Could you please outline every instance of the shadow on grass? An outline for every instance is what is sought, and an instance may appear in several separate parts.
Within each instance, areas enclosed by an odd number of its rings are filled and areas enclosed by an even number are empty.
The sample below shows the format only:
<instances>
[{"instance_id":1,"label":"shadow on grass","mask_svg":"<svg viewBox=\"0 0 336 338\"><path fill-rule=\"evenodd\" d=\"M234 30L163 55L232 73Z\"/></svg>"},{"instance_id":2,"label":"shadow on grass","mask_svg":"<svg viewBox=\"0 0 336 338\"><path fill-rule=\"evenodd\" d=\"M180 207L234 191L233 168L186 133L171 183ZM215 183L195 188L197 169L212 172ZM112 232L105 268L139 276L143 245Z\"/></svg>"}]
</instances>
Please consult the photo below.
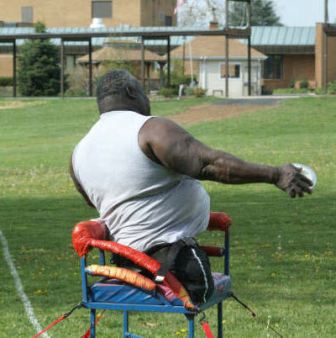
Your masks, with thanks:
<instances>
[{"instance_id":1,"label":"shadow on grass","mask_svg":"<svg viewBox=\"0 0 336 338\"><path fill-rule=\"evenodd\" d=\"M331 206L332 196L324 195L293 201L280 194L271 192L253 193L246 190L233 190L219 189L210 189L214 209L227 211L234 219L231 240L231 269L234 290L246 301L258 309L274 307L282 318L290 308L305 311L307 316L314 317L327 312L329 307L333 306L336 298L334 268L336 261L333 223L334 217ZM26 292L38 316L46 324L80 300L81 296L79 268L79 260L71 245L71 231L74 224L81 220L96 217L96 212L86 206L78 196L71 196L66 198L9 198L0 200L1 229L8 240L11 252ZM12 278L9 274L7 264L0 264L3 286L0 291L1 306L11 318L16 318L18 311L22 306L16 295ZM210 243L222 243L222 234L210 232L200 235L200 241ZM78 322L83 330L87 324L87 314L81 311ZM57 332L77 331L67 323L59 327ZM213 271L221 271L222 267L217 259L212 261ZM229 318L234 318L241 311L238 305L232 306L233 312ZM150 317L136 316L135 324L141 327L144 318ZM288 317L289 327L295 324ZM118 325L112 321L110 325Z\"/></svg>"},{"instance_id":2,"label":"shadow on grass","mask_svg":"<svg viewBox=\"0 0 336 338\"><path fill-rule=\"evenodd\" d=\"M225 193L218 189L211 192L214 210L224 210L232 216L235 222L232 228L232 273L239 287L252 287L252 289L268 289L266 285L274 285L275 289L298 283L302 286L306 285L308 302L313 291L307 286L315 284L314 280L321 284L333 281L330 272L335 261L335 242L332 237L334 216L331 206L331 196L316 197L312 196L301 200L291 200L280 194L267 192L257 194L246 191L237 192L227 191L223 205L219 202ZM55 270L60 266L79 278L77 271L78 261L71 245L71 233L74 223L97 216L96 212L85 205L78 196L64 198L36 198L4 199L0 200L2 224L1 228L9 242L14 259L19 259L23 271L31 269L39 270L43 265L44 271ZM200 236L200 242L221 242L221 233L206 233ZM68 282L74 282L75 278L70 278ZM278 291L272 290L274 297ZM34 283L39 283L37 276ZM29 263L29 269L24 265ZM217 269L217 262L213 265ZM305 297L303 291L300 296Z\"/></svg>"}]
</instances>

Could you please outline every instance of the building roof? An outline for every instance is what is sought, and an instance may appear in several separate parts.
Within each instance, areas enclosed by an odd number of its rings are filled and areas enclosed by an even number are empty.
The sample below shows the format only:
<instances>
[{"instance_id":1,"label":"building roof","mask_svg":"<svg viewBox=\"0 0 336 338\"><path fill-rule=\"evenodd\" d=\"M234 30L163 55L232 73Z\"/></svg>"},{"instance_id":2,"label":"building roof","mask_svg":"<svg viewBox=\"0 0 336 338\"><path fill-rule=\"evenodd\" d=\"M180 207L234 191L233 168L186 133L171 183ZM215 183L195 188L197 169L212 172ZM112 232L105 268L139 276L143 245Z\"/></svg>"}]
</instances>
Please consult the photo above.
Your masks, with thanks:
<instances>
[{"instance_id":1,"label":"building roof","mask_svg":"<svg viewBox=\"0 0 336 338\"><path fill-rule=\"evenodd\" d=\"M72 39L83 39L101 37L125 37L130 36L134 37L141 36L152 39L159 38L165 38L175 36L185 36L208 35L221 36L227 34L234 37L247 38L250 33L250 30L244 27L240 28L230 28L218 27L218 29L211 29L208 27L177 27L173 26L169 27L136 27L125 25L121 26L96 28L83 27L75 28L62 27L58 28L48 28L45 33L36 33L33 27L0 27L0 40L21 39L55 38Z\"/></svg>"},{"instance_id":2,"label":"building roof","mask_svg":"<svg viewBox=\"0 0 336 338\"><path fill-rule=\"evenodd\" d=\"M75 37L81 40L93 33L92 44L95 47L100 47L104 45L106 41L123 38L125 40L138 42L142 41L140 35L144 33L147 38L153 37L153 39L145 39L144 45L156 47L165 46L167 42L165 39L160 39L161 34L166 37L168 33L173 34L170 39L171 46L173 47L182 45L186 41L191 40L191 35L195 35L195 31L204 34L219 34L224 27L219 27L219 31L213 31L206 27L132 27L126 25L117 27L93 28L95 29L85 27L75 28L64 27L56 28L48 28L46 33L53 37L59 37L51 39L54 44L59 45L61 40L58 35L73 37L71 42L66 41L64 45L79 46L86 46L88 41L77 41ZM283 52L283 45L295 52L303 50L313 54L315 43L315 27L290 27L282 26L278 27L264 26L258 27L256 26L252 28L251 44L256 47L264 53L273 52ZM0 46L6 46L5 41L9 41L14 37L18 39L16 44L21 45L30 34L34 34L35 31L33 27L0 27ZM243 36L247 31L241 30ZM241 40L241 42L246 44L246 40ZM210 35L205 38L209 41ZM220 38L223 36L216 35Z\"/></svg>"},{"instance_id":3,"label":"building roof","mask_svg":"<svg viewBox=\"0 0 336 338\"><path fill-rule=\"evenodd\" d=\"M141 61L142 55L141 49L129 48L117 48L110 46L106 46L92 53L92 61L95 63L106 61L115 61L119 60L130 61ZM145 49L145 56L144 61L165 61L166 58ZM89 63L89 57L90 56L86 55L76 60L80 63Z\"/></svg>"},{"instance_id":4,"label":"building roof","mask_svg":"<svg viewBox=\"0 0 336 338\"><path fill-rule=\"evenodd\" d=\"M80 27L82 28L71 28L67 27L61 28L48 28L46 31L51 34L85 34L101 32L105 34L109 32L119 33L119 37L96 37L92 38L92 45L95 47L100 47L109 42L115 40L121 40L137 43L141 42L141 36L123 36L122 34L129 31L133 32L140 31L139 27L119 26L121 27L95 29ZM25 41L23 37L35 33L34 27L0 27L0 46L11 46L11 41L5 42L6 38L10 36L16 36L16 42L18 46L22 45ZM170 45L173 47L179 46L185 42L190 40L191 36L174 36L176 35L170 37ZM145 39L144 42L145 46L152 47L158 47L167 45L167 40L155 38L157 39ZM78 41L74 40L72 41L65 41L64 44L70 46L87 46L87 41ZM167 27L142 27L146 32L155 31L162 31ZM62 39L50 39L56 45L60 45ZM205 33L207 29L202 28ZM177 27L173 27L176 31ZM187 28L186 31L191 30Z\"/></svg>"},{"instance_id":5,"label":"building roof","mask_svg":"<svg viewBox=\"0 0 336 338\"><path fill-rule=\"evenodd\" d=\"M252 29L252 45L315 45L315 27L301 27L271 26L254 26ZM47 28L47 33L52 34L88 34L92 33L113 34L118 34L121 36L131 34L135 34L143 32L148 33L157 32L155 33L163 32L177 33L183 31L186 35L190 34L194 31L204 32L205 33L211 31L207 28L201 27L138 27L131 27L126 25L117 27L95 28L78 27L76 28L65 27L55 28ZM20 40L20 36L24 36L35 33L34 27L0 27L0 37L15 36ZM171 38L177 37L181 41L181 36L175 36Z\"/></svg>"},{"instance_id":6,"label":"building roof","mask_svg":"<svg viewBox=\"0 0 336 338\"><path fill-rule=\"evenodd\" d=\"M190 41L191 52L187 43L185 50L185 54L189 59L191 53L193 59L201 59L205 58L212 59L225 59L225 38L222 36L198 36ZM247 52L247 46L242 43L238 40L234 39L229 39L229 57L232 59L246 59L248 55ZM174 50L171 54L172 58L183 58L183 45ZM258 51L252 48L251 53L252 59L266 59L265 55Z\"/></svg>"},{"instance_id":7,"label":"building roof","mask_svg":"<svg viewBox=\"0 0 336 338\"><path fill-rule=\"evenodd\" d=\"M281 26L277 27L271 26L267 27L263 26L259 27L252 27L251 45L256 46L315 46L316 28L314 27L291 27Z\"/></svg>"}]
</instances>

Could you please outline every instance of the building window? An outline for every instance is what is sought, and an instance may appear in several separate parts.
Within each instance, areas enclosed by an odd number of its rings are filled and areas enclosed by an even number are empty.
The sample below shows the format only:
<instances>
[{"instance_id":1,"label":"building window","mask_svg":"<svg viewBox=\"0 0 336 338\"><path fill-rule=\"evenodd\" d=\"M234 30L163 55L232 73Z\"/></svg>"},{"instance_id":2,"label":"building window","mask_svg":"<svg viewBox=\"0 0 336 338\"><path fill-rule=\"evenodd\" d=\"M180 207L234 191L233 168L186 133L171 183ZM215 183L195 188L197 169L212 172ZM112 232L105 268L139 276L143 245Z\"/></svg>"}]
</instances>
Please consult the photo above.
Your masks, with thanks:
<instances>
[{"instance_id":1,"label":"building window","mask_svg":"<svg viewBox=\"0 0 336 338\"><path fill-rule=\"evenodd\" d=\"M238 64L229 64L229 78L240 78L240 65ZM226 78L226 64L221 64L220 68L221 78Z\"/></svg>"},{"instance_id":2,"label":"building window","mask_svg":"<svg viewBox=\"0 0 336 338\"><path fill-rule=\"evenodd\" d=\"M16 27L18 26L16 22L4 22L3 25L3 27L11 28Z\"/></svg>"},{"instance_id":3,"label":"building window","mask_svg":"<svg viewBox=\"0 0 336 338\"><path fill-rule=\"evenodd\" d=\"M172 26L173 23L172 16L165 16L165 26Z\"/></svg>"},{"instance_id":4,"label":"building window","mask_svg":"<svg viewBox=\"0 0 336 338\"><path fill-rule=\"evenodd\" d=\"M29 6L25 6L21 7L21 22L30 23L34 22L33 21L33 7Z\"/></svg>"},{"instance_id":5,"label":"building window","mask_svg":"<svg viewBox=\"0 0 336 338\"><path fill-rule=\"evenodd\" d=\"M92 18L112 18L112 1L107 1L96 0L92 1Z\"/></svg>"},{"instance_id":6,"label":"building window","mask_svg":"<svg viewBox=\"0 0 336 338\"><path fill-rule=\"evenodd\" d=\"M282 79L283 77L283 55L271 55L265 60L264 65L263 78L266 79Z\"/></svg>"},{"instance_id":7,"label":"building window","mask_svg":"<svg viewBox=\"0 0 336 338\"><path fill-rule=\"evenodd\" d=\"M159 17L160 25L164 25L165 23L165 13L161 11L159 13ZM155 22L154 19L155 21L154 17L155 19L155 12L153 9L153 22Z\"/></svg>"}]
</instances>

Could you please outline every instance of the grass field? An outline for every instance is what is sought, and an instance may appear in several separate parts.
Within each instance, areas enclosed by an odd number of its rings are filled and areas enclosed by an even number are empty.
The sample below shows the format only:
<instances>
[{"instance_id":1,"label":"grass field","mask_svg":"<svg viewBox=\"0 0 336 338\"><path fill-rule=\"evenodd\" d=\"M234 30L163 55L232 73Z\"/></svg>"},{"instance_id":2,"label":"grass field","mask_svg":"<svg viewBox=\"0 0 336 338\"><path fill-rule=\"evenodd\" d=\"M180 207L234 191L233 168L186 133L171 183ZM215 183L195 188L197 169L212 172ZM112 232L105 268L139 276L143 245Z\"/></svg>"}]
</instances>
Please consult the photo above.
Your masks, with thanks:
<instances>
[{"instance_id":1,"label":"grass field","mask_svg":"<svg viewBox=\"0 0 336 338\"><path fill-rule=\"evenodd\" d=\"M212 197L212 210L224 210L233 217L232 240L232 278L235 292L257 312L262 320L268 321L286 337L336 337L336 229L335 225L336 197L336 98L305 98L287 101L276 107L234 118L187 127L190 132L206 143L252 161L277 164L295 161L310 164L318 173L318 185L313 195L299 200L291 200L283 193L268 185L227 186L206 182L205 186ZM97 215L87 207L75 191L67 173L68 160L74 146L98 117L94 100L65 100L11 101L0 99L0 229L7 238L10 250L24 287L40 323L45 326L80 301L79 261L71 246L71 231L74 223ZM3 255L0 250L0 337L33 337L34 331L25 313ZM131 317L131 329L143 337L185 337L183 318L172 315L161 316L149 314ZM226 337L274 337L264 324L258 323L236 303L230 300L224 306ZM52 337L79 337L88 327L88 312L81 310L49 332ZM162 115L175 114L204 101L192 100L153 103L153 113ZM121 316L108 313L98 327L98 337L121 337ZM201 236L200 240L216 242L221 239L212 233ZM215 314L211 310L207 316L214 327ZM203 336L198 326L197 337ZM219 268L214 260L214 271Z\"/></svg>"}]
</instances>

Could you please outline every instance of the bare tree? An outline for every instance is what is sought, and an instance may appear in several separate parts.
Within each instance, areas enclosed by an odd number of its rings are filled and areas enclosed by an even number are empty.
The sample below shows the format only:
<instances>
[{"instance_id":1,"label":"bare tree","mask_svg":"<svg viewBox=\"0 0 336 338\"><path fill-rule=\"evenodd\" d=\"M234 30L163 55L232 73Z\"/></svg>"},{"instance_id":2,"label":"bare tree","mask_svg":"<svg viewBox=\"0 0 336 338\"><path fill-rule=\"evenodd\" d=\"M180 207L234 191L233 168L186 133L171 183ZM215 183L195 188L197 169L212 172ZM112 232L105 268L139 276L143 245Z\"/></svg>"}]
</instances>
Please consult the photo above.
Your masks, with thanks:
<instances>
[{"instance_id":1,"label":"bare tree","mask_svg":"<svg viewBox=\"0 0 336 338\"><path fill-rule=\"evenodd\" d=\"M221 24L225 24L225 0L187 0L185 4L181 6L178 12L178 22L179 26L201 26L210 22L211 21L216 21ZM251 24L257 26L264 26L281 25L280 19L277 15L274 5L274 1L270 0L252 0L252 11ZM247 23L247 2L231 2L229 8L230 13L229 26L245 26Z\"/></svg>"},{"instance_id":2,"label":"bare tree","mask_svg":"<svg viewBox=\"0 0 336 338\"><path fill-rule=\"evenodd\" d=\"M225 0L206 0L202 1L196 0L189 0L179 9L178 16L178 26L201 26L211 21L216 21L220 23L224 23L225 17Z\"/></svg>"}]
</instances>

